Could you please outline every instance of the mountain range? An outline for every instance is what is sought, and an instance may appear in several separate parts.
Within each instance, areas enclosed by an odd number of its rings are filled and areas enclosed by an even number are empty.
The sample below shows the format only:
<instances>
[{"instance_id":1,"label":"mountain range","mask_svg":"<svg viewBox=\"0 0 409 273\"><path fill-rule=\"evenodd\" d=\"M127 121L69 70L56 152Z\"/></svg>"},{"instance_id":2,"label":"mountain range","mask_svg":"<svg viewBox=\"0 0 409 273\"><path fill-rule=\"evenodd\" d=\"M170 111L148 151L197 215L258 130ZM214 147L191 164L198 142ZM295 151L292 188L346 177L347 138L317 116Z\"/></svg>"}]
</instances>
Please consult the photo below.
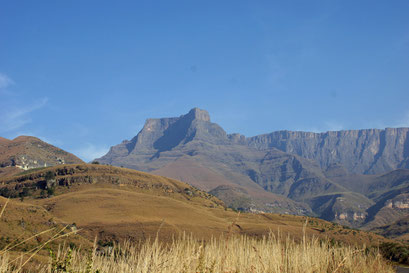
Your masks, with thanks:
<instances>
[{"instance_id":1,"label":"mountain range","mask_svg":"<svg viewBox=\"0 0 409 273\"><path fill-rule=\"evenodd\" d=\"M192 236L201 240L212 240L221 236L226 239L238 235L265 238L269 235L279 236L283 235L296 241L302 241L306 236L341 244L375 247L387 244L400 245L408 239L408 225L407 216L398 219L394 224L378 227L374 231L390 238L386 238L371 231L356 230L317 218L285 214L314 215L327 204L328 200L336 198L339 206L349 193L358 204L362 195L345 192L341 195L330 190L343 188L324 175L344 180L344 169L334 166L330 172L322 173L314 161L273 149L265 153L261 162L262 151L215 139L211 144L198 141L191 135L189 150L196 147L196 153L190 155L181 153L172 160L171 156L176 154L173 147L167 152L166 164L153 171L181 177L196 183L196 187L170 178L129 169L99 164L86 164L73 155L34 137L20 136L13 140L1 139L0 153L1 157L0 176L0 249L6 249L14 242L13 255L23 255L29 249L38 249L38 260L48 260L51 252L67 244L73 249L79 248L88 254L95 245L98 251L108 251L113 245L139 242L157 238L162 243L172 243L174 239ZM372 199L384 200L385 206L379 208L375 221L389 220L400 217L395 210L405 213L405 189L397 185L405 185L405 170L396 170L386 176L373 176L377 179L357 187L357 191L376 193ZM329 188L321 187L323 199L315 199L301 191L296 193L286 185L273 187L278 193L267 190L252 180L253 172L239 172L242 166L250 166L256 171L258 167L261 173L275 176L284 168L288 169L286 184L297 184L299 179L304 179L304 183L327 183ZM149 159L155 162L163 157L160 153ZM235 208L254 212L240 214ZM38 243L47 245L48 250L39 248ZM198 189L199 186L208 187L208 192ZM350 175L351 179L361 179L359 175ZM394 191L380 192L385 187ZM281 214L264 213L265 211L275 211ZM243 162L232 167L231 162ZM221 199L229 203L229 209Z\"/></svg>"},{"instance_id":2,"label":"mountain range","mask_svg":"<svg viewBox=\"0 0 409 273\"><path fill-rule=\"evenodd\" d=\"M275 213L313 216L353 227L382 232L390 236L406 238L404 233L409 213L409 172L407 168L408 156L408 128L355 130L321 133L281 131L248 138L239 134L228 134L218 125L212 122L207 111L195 108L188 113L179 117L155 119L148 119L140 132L133 138L111 148L106 155L95 160L101 164L129 168L175 179L189 184L198 190L206 192L222 200L227 207L237 210L259 213L269 212ZM81 159L57 147L30 136L21 136L11 140L0 138L0 178L4 181L15 181L12 187L0 185L0 195L10 197L24 197L31 188L24 190L25 185L30 185L31 177L21 180L19 176L44 169L43 174L52 166L71 164L85 164ZM92 172L88 179L96 176L97 172ZM78 177L74 172L68 176Z\"/></svg>"},{"instance_id":3,"label":"mountain range","mask_svg":"<svg viewBox=\"0 0 409 273\"><path fill-rule=\"evenodd\" d=\"M148 119L140 132L133 138L112 147L107 154L95 160L103 164L119 166L166 176L186 182L202 190L207 191L221 199L232 208L247 211L270 212L317 216L324 219L355 227L373 228L398 220L409 213L409 128L396 128L336 131L323 133L280 131L248 138L240 134L227 134L218 124L211 122L209 112L195 108L180 117L152 119Z\"/></svg>"}]
</instances>

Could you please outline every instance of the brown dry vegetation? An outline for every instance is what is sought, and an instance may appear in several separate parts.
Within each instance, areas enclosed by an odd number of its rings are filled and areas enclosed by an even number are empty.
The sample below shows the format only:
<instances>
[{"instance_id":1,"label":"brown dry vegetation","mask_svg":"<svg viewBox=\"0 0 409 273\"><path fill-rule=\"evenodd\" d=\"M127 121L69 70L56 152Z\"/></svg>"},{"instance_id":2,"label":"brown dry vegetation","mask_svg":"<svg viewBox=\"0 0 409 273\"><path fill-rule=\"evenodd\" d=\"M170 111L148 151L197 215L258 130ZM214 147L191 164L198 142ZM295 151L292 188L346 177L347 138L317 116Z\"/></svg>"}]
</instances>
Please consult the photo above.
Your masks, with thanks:
<instances>
[{"instance_id":1,"label":"brown dry vegetation","mask_svg":"<svg viewBox=\"0 0 409 273\"><path fill-rule=\"evenodd\" d=\"M67 224L75 223L77 227L82 229L82 234L91 240L97 235L103 241L139 240L154 236L161 225L160 240L167 240L184 232L205 239L224 234L232 222L236 223L233 228L235 233L243 235L258 236L266 235L271 231L275 232L279 230L285 235L290 234L296 239L300 239L301 230L306 218L298 216L271 214L242 214L237 219L237 213L224 207L221 201L205 192L196 189L182 182L163 177L127 169L100 165L83 164L79 165L66 165L49 168L21 176L0 180L0 190L6 187L11 191L21 191L25 188L31 188L31 198L25 198L24 203L28 203L43 207L56 219ZM317 236L321 238L331 237L334 241L341 241L349 243L371 245L386 240L382 237L374 234L347 228L315 218L311 218L306 229L307 234ZM39 198L45 174L50 171L56 174L55 181L57 185L55 189L55 195L47 198Z\"/></svg>"},{"instance_id":2,"label":"brown dry vegetation","mask_svg":"<svg viewBox=\"0 0 409 273\"><path fill-rule=\"evenodd\" d=\"M288 272L345 272L394 272L375 252L365 253L363 245L374 245L388 240L374 234L350 229L315 218L273 214L240 214L225 208L219 199L179 181L127 169L100 165L83 164L52 167L20 176L0 180L0 189L8 187L9 191L21 192L27 187L31 193L22 202L15 199L11 200L0 221L1 233L13 239L24 233L23 239L45 230L52 225L63 227L68 224L79 228L78 235L70 237L60 255L50 262L43 251L35 261L45 268L36 268L36 272L50 272L51 267L71 266L70 272L94 272L98 269L102 272ZM0 272L10 272L10 261L55 235L58 229L54 233L42 238L40 242L36 239L24 248L17 248L18 252L2 251L0 255ZM47 172L52 172L55 176L50 187L55 187L54 194L45 198L40 198ZM90 256L84 255L83 250L90 249L90 243L97 235L99 243L98 251ZM102 245L121 244L114 250L115 255L108 255ZM50 247L54 248L63 241L53 241ZM70 242L76 247L72 252L67 246ZM25 254L24 259L16 260L21 264L30 256ZM0 197L0 205L4 206L6 199ZM151 242L149 238L158 238L159 241ZM303 234L308 237L304 241ZM25 223L23 228L21 218Z\"/></svg>"},{"instance_id":3,"label":"brown dry vegetation","mask_svg":"<svg viewBox=\"0 0 409 273\"><path fill-rule=\"evenodd\" d=\"M51 253L48 258L44 256L36 256L33 261L34 254L45 246L47 242L56 243L53 238L61 234L61 230L43 242L39 241L28 249L22 249L18 252L12 251L19 243L15 242L1 248L0 255L0 272L104 272L231 272L282 272L286 273L317 272L348 272L361 273L395 272L392 266L381 257L376 248L369 250L362 247L335 244L329 240L323 240L306 234L306 221L302 234L302 238L299 242L294 240L289 236L285 237L271 233L261 238L237 235L229 228L227 234L205 241L199 240L192 236L183 235L167 244L160 243L157 236L155 241L146 240L135 243L126 242L122 244L97 250L95 243L93 250L87 255L77 247L73 248L64 243L55 254ZM0 220L10 219L5 223L14 223L10 217L27 205L8 203L2 198L2 210L0 210ZM34 237L45 236L40 231ZM44 217L48 214L44 211L40 211ZM75 240L74 235L68 241ZM158 229L157 234L163 230Z\"/></svg>"},{"instance_id":4,"label":"brown dry vegetation","mask_svg":"<svg viewBox=\"0 0 409 273\"><path fill-rule=\"evenodd\" d=\"M66 247L60 248L56 255L52 255L47 263L35 266L35 272L170 272L222 272L226 273L243 272L262 273L266 272L299 273L313 273L345 272L364 273L395 272L392 265L385 261L376 250L366 251L365 249L346 246L334 246L328 241L322 241L315 238L305 238L298 243L288 237L285 239L271 235L260 240L246 236L222 237L205 242L189 237L183 236L167 245L161 244L157 239L153 242L148 241L138 244L125 243L98 253L95 248L89 255L84 255L78 251ZM15 271L10 263L8 253L0 254L0 272L20 272L18 267Z\"/></svg>"},{"instance_id":5,"label":"brown dry vegetation","mask_svg":"<svg viewBox=\"0 0 409 273\"><path fill-rule=\"evenodd\" d=\"M52 238L62 236L61 238L53 240L47 244L47 247L57 248L59 244L63 243L64 236L73 231L71 227L66 225L60 221L56 221L54 217L43 208L35 205L7 199L0 197L0 254L6 254L13 260L25 261L37 247ZM69 239L72 245L81 245L85 248L89 248L93 245L89 241L81 236L71 234ZM36 261L46 261L48 253L45 249L41 249L36 256Z\"/></svg>"}]
</instances>

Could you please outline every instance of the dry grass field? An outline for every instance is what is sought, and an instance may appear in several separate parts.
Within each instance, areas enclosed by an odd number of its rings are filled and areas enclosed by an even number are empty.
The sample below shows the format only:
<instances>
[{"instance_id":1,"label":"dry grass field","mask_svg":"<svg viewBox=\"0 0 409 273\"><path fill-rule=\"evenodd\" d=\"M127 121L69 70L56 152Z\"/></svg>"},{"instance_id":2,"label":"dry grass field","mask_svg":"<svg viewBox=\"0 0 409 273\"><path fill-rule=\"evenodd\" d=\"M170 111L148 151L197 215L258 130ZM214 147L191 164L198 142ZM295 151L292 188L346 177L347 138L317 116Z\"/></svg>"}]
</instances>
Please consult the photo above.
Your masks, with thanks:
<instances>
[{"instance_id":1,"label":"dry grass field","mask_svg":"<svg viewBox=\"0 0 409 273\"><path fill-rule=\"evenodd\" d=\"M37 247L42 249L26 264L35 272L393 272L390 266L377 254L376 250L365 251L365 246L375 246L388 240L375 234L346 228L320 219L288 215L239 213L225 208L219 199L179 181L126 169L108 166L82 164L59 166L36 171L0 181L0 189L8 188L7 192L15 195L27 188L30 194L24 198L11 198L0 220L1 235L4 241L0 248L0 272L11 272L27 261ZM49 171L56 175L52 180L53 193L44 197L42 186ZM50 256L44 249L49 248L56 251L59 244L62 248L59 253ZM7 246L14 245L31 237L32 239L12 250ZM92 241L96 238L97 245L92 254L87 254L92 248ZM48 235L36 235L51 228L55 228ZM1 211L8 199L0 198ZM68 234L73 230L77 231L67 237L58 238Z\"/></svg>"},{"instance_id":2,"label":"dry grass field","mask_svg":"<svg viewBox=\"0 0 409 273\"><path fill-rule=\"evenodd\" d=\"M332 245L329 241L323 241L316 238L305 238L300 242L296 242L289 237L285 239L271 235L260 239L243 236L222 237L205 242L189 237L183 236L169 244L161 244L158 240L135 244L126 243L109 248L104 251L93 251L86 255L81 252L65 247L60 248L56 254L51 254L47 263L37 265L32 269L36 272L167 272L207 272L222 273L245 272L310 273L327 273L332 272L347 273L386 273L395 271L392 265L384 260L380 254L375 250L367 252L364 248ZM10 258L7 252L0 254L0 272L21 272L20 266L13 267L9 262Z\"/></svg>"},{"instance_id":3,"label":"dry grass field","mask_svg":"<svg viewBox=\"0 0 409 273\"><path fill-rule=\"evenodd\" d=\"M105 241L120 241L127 240L136 241L143 239L155 237L160 226L160 240L170 240L172 236L179 235L185 232L201 239L206 239L226 233L230 227L235 234L247 235L259 237L266 235L271 231L286 234L290 234L297 240L301 238L302 230L306 217L300 217L288 215L264 214L240 214L222 207L213 206L202 200L195 202L185 201L169 197L137 192L131 190L112 188L107 185L103 187L97 187L84 184L75 191L50 198L34 200L32 202L47 209L56 219L68 224L73 224L82 229L82 234L91 240L96 236ZM385 239L379 236L357 230L353 230L318 219L311 218L306 230L307 234L323 238L330 237L345 242L369 245Z\"/></svg>"},{"instance_id":4,"label":"dry grass field","mask_svg":"<svg viewBox=\"0 0 409 273\"><path fill-rule=\"evenodd\" d=\"M273 214L254 214L244 213L240 215L236 212L225 208L220 200L206 193L179 181L163 177L127 169L100 165L83 164L59 166L36 171L21 176L13 177L0 181L0 189L8 188L10 193L17 188L21 192L26 188L30 188L30 196L25 197L23 202L17 202L42 207L56 220L64 224L73 224L81 230L81 234L92 241L96 235L100 240L117 242L125 240L137 241L155 236L160 225L161 231L159 235L161 240L168 240L183 233L192 234L201 239L207 239L220 236L226 232L234 221L232 229L236 234L260 237L267 234L271 231L275 232L279 231L285 235L289 234L297 240L301 238L301 231L307 217ZM329 237L336 241L358 244L372 245L385 239L372 233L349 229L317 218L309 218L306 230L306 234L324 238ZM44 198L38 185L42 185L46 172L54 172L56 185L53 195Z\"/></svg>"}]
</instances>

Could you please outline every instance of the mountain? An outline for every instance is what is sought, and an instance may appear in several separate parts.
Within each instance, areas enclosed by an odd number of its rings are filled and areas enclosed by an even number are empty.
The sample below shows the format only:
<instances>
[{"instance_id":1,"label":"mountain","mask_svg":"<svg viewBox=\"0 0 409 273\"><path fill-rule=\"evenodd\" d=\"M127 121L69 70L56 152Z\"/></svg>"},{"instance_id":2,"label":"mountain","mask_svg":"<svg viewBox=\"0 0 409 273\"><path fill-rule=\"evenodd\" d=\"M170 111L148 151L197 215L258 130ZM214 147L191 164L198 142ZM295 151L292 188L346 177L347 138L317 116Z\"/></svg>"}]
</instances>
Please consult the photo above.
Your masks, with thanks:
<instances>
[{"instance_id":1,"label":"mountain","mask_svg":"<svg viewBox=\"0 0 409 273\"><path fill-rule=\"evenodd\" d=\"M239 198L246 201L245 209L260 209L264 211L297 214L309 214L308 206L285 196L289 194L290 189L294 182L313 177L319 177L312 183L317 187L323 183L332 184L328 181L314 162L297 156L288 154L272 148L267 152L249 147L241 140L245 138L238 135L228 135L219 125L212 123L207 112L194 107L189 113L178 118L148 119L143 129L131 141L125 141L118 145L111 148L107 155L95 160L101 163L127 167L143 171L147 171L171 177L185 181L201 189L209 191L222 185L229 186L232 190L241 192L246 198ZM243 208L243 204L236 200L233 202L225 194L218 196L230 205L235 202L235 208ZM301 189L303 185L293 186L294 191ZM273 205L277 202L284 205L281 206ZM282 164L287 164L286 168L282 168ZM213 191L214 195L221 191ZM277 183L276 178L281 179Z\"/></svg>"},{"instance_id":2,"label":"mountain","mask_svg":"<svg viewBox=\"0 0 409 273\"><path fill-rule=\"evenodd\" d=\"M57 165L62 164L66 164L83 163L83 161L77 157L61 149L47 143L35 137L29 136L20 136L12 140L9 140L4 138L0 138L0 177L16 174L22 171L31 169Z\"/></svg>"},{"instance_id":3,"label":"mountain","mask_svg":"<svg viewBox=\"0 0 409 273\"><path fill-rule=\"evenodd\" d=\"M102 163L155 173L181 180L209 192L223 200L229 206L236 209L305 215L314 215L324 219L355 227L372 228L392 219L397 220L406 212L399 209L384 213L386 207L397 200L405 200L406 170L393 170L407 165L409 152L408 128L359 130L319 133L280 131L269 134L247 138L239 134L228 134L218 125L212 122L207 111L195 108L180 117L153 119L148 119L140 132L133 138L111 148L105 156L96 160Z\"/></svg>"}]
</instances>

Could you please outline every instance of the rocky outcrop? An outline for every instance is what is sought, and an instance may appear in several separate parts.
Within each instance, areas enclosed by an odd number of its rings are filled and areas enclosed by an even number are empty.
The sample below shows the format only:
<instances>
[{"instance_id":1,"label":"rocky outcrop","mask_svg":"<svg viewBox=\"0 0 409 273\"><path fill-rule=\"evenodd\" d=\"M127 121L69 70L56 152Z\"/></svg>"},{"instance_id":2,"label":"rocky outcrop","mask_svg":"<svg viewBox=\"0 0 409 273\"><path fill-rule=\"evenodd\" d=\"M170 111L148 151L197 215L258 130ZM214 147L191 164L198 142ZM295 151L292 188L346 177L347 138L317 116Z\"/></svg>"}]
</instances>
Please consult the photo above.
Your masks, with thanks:
<instances>
[{"instance_id":1,"label":"rocky outcrop","mask_svg":"<svg viewBox=\"0 0 409 273\"><path fill-rule=\"evenodd\" d=\"M367 215L367 209L375 203L373 201L362 195L356 193L350 192L345 192L341 193L333 193L323 194L319 196L306 200L313 210L320 218L328 220L355 227L359 227L365 222Z\"/></svg>"},{"instance_id":2,"label":"rocky outcrop","mask_svg":"<svg viewBox=\"0 0 409 273\"><path fill-rule=\"evenodd\" d=\"M321 168L325 169L334 164L340 164L346 168L350 173L369 174L377 174L391 171L397 168L406 168L409 156L409 128L387 128L383 130L376 129L334 131L320 133L289 131L279 131L268 134L252 137L247 139L248 146L263 150L271 148L276 148L285 152L295 154L310 159L314 160L320 164Z\"/></svg>"}]
</instances>

